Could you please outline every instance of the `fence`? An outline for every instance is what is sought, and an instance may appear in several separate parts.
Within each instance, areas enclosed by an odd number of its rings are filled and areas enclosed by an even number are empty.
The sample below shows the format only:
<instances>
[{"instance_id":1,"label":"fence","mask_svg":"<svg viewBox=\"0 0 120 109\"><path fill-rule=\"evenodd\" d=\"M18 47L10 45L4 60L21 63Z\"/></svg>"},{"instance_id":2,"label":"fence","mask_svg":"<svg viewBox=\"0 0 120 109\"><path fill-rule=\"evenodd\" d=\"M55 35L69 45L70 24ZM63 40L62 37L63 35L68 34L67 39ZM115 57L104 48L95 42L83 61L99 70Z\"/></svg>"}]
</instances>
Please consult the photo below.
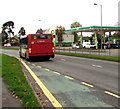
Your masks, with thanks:
<instances>
[{"instance_id":1,"label":"fence","mask_svg":"<svg viewBox=\"0 0 120 109\"><path fill-rule=\"evenodd\" d=\"M86 54L98 55L109 56L119 56L120 58L119 51L120 49L101 49L103 50L99 49L73 49L70 47L56 47L56 52L62 52L73 53Z\"/></svg>"}]
</instances>

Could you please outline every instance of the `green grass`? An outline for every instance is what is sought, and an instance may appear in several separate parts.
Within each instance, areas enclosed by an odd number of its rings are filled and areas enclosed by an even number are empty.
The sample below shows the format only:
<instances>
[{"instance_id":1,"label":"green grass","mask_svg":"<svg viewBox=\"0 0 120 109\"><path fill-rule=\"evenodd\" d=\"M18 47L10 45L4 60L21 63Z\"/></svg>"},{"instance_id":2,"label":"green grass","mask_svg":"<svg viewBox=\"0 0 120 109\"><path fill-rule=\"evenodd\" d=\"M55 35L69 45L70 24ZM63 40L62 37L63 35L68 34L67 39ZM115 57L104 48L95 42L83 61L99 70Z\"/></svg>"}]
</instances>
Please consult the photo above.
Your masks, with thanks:
<instances>
[{"instance_id":1,"label":"green grass","mask_svg":"<svg viewBox=\"0 0 120 109\"><path fill-rule=\"evenodd\" d=\"M120 62L120 57L114 56L107 56L97 55L83 54L76 54L78 53L74 54L76 53L72 53L58 52L54 52L57 54L63 55L72 56L83 57L88 58L99 59L106 60L119 62L118 61Z\"/></svg>"},{"instance_id":2,"label":"green grass","mask_svg":"<svg viewBox=\"0 0 120 109\"><path fill-rule=\"evenodd\" d=\"M0 54L0 56L2 55L2 65L1 64L0 66L2 66L2 72L2 76L5 82L8 84L9 88L8 88L12 93L14 95L20 99L21 101L22 99L22 106L25 108L33 108L40 107L40 104L34 94L32 89L29 85L22 71L22 68L19 62L16 58L6 55L5 54Z\"/></svg>"},{"instance_id":3,"label":"green grass","mask_svg":"<svg viewBox=\"0 0 120 109\"><path fill-rule=\"evenodd\" d=\"M2 49L6 49L13 50L19 50L19 48L15 48L9 47L2 47Z\"/></svg>"}]
</instances>

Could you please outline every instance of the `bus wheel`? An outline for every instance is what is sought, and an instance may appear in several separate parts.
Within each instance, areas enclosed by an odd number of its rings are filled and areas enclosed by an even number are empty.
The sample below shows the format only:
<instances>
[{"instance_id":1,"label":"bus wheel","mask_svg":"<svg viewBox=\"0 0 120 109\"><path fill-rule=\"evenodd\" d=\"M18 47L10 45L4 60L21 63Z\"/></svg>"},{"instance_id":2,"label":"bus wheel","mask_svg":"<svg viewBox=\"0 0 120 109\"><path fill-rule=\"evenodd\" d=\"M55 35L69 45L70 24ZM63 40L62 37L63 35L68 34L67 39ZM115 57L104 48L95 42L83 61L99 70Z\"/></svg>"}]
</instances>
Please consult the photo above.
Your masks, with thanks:
<instances>
[{"instance_id":1,"label":"bus wheel","mask_svg":"<svg viewBox=\"0 0 120 109\"><path fill-rule=\"evenodd\" d=\"M21 59L22 57L21 53L20 52L19 55Z\"/></svg>"},{"instance_id":2,"label":"bus wheel","mask_svg":"<svg viewBox=\"0 0 120 109\"><path fill-rule=\"evenodd\" d=\"M25 59L29 61L30 61L30 57L25 54Z\"/></svg>"}]
</instances>

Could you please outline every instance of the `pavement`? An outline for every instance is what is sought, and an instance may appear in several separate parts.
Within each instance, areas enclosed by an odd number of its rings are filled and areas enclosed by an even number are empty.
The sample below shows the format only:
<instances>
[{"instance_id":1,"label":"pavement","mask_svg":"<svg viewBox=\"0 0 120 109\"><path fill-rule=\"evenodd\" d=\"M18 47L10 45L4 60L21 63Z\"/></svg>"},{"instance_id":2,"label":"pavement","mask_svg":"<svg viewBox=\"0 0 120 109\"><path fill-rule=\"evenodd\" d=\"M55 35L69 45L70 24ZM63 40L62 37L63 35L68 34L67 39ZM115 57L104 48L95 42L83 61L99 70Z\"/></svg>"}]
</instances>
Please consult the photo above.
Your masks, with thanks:
<instances>
[{"instance_id":1,"label":"pavement","mask_svg":"<svg viewBox=\"0 0 120 109\"><path fill-rule=\"evenodd\" d=\"M1 77L0 78L1 82L0 86L1 84L2 86L0 89L2 93L1 95L0 93L0 98L2 99L1 102L2 102L1 105L3 106L0 106L1 107L3 108L1 109L6 109L10 108L14 109L15 107L15 109L19 107L19 109L22 109L22 106L19 99L15 98L15 96L13 96L11 92L8 90L8 86L7 85Z\"/></svg>"},{"instance_id":2,"label":"pavement","mask_svg":"<svg viewBox=\"0 0 120 109\"><path fill-rule=\"evenodd\" d=\"M16 97L15 99L15 95L14 97L11 92L8 90L8 86L7 85L1 76L0 74L0 87L1 85L0 90L0 109L8 109L9 108L14 109L15 107L15 109L19 107L19 109L22 109L22 104L21 106L20 99L19 101ZM0 50L1 53L3 51L1 50Z\"/></svg>"}]
</instances>

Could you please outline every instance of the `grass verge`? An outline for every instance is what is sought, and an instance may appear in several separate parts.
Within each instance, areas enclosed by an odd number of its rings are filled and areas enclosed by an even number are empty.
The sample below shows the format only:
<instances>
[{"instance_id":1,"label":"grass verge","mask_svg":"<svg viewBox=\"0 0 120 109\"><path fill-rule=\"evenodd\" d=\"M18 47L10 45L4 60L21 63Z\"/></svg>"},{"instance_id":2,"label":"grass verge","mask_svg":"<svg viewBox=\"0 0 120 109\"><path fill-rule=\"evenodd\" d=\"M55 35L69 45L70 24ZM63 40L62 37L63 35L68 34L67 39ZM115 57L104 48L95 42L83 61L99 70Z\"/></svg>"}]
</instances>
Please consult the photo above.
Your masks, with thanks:
<instances>
[{"instance_id":1,"label":"grass verge","mask_svg":"<svg viewBox=\"0 0 120 109\"><path fill-rule=\"evenodd\" d=\"M14 50L19 50L19 48L15 48L9 47L2 47L2 49Z\"/></svg>"},{"instance_id":2,"label":"grass verge","mask_svg":"<svg viewBox=\"0 0 120 109\"><path fill-rule=\"evenodd\" d=\"M70 53L58 52L54 52L57 54L63 55L72 56L83 57L88 58L99 59L113 61L120 62L120 57L114 56L108 56L96 55L84 54L80 54Z\"/></svg>"},{"instance_id":3,"label":"grass verge","mask_svg":"<svg viewBox=\"0 0 120 109\"><path fill-rule=\"evenodd\" d=\"M0 66L2 66L2 72L2 76L4 80L8 85L9 88L8 88L16 98L19 98L22 102L23 109L24 108L35 108L40 107L40 105L37 99L34 94L32 89L29 85L23 73L22 68L19 62L16 58L6 55L5 54L0 54L0 56L2 55L2 65L1 64Z\"/></svg>"}]
</instances>

